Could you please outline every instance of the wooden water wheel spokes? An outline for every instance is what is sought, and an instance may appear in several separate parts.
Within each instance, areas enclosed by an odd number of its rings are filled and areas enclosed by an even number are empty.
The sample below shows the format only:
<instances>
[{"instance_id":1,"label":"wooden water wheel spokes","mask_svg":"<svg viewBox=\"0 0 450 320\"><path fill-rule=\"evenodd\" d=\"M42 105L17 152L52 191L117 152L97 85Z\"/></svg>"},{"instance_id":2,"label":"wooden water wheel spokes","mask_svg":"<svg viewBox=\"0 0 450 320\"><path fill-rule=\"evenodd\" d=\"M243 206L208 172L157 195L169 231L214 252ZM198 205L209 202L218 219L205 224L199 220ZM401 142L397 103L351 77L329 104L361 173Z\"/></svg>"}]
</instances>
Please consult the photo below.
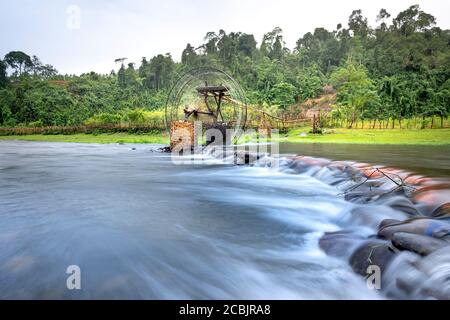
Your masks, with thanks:
<instances>
[{"instance_id":1,"label":"wooden water wheel spokes","mask_svg":"<svg viewBox=\"0 0 450 320\"><path fill-rule=\"evenodd\" d=\"M196 88L197 93L203 97L204 103L206 107L207 111L202 111L198 109L194 110L184 109L185 119L188 120L191 115L196 115L201 114L212 117L212 123L217 123L220 115L221 122L225 122L225 120L221 110L222 101L229 89L226 87L221 85L217 86L208 86L206 83L205 86L199 87ZM215 107L211 106L209 99L210 97L214 97Z\"/></svg>"},{"instance_id":2,"label":"wooden water wheel spokes","mask_svg":"<svg viewBox=\"0 0 450 320\"><path fill-rule=\"evenodd\" d=\"M165 112L165 122L167 127L171 134L171 141L175 139L174 143L179 140L175 132L178 123L180 123L180 128L186 132L194 130L194 137L202 137L210 129L217 129L225 133L230 137L229 141L234 141L235 138L241 135L245 127L247 116L247 106L244 92L237 82L223 71L212 68L206 67L190 70L179 78L173 86L167 98ZM182 140L189 140L190 134L182 135ZM191 130L185 130L188 125Z\"/></svg>"}]
</instances>

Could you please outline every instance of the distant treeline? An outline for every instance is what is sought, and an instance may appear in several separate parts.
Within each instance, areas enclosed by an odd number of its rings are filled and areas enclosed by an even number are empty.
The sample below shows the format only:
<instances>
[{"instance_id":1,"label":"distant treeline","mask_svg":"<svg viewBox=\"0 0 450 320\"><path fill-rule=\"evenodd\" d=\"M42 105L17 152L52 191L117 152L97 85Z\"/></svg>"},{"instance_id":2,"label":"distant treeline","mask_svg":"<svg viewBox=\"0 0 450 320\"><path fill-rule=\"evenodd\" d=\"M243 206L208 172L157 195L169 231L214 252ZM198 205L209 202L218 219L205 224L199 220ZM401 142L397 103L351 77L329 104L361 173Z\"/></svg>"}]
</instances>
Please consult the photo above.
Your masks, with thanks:
<instances>
[{"instance_id":1,"label":"distant treeline","mask_svg":"<svg viewBox=\"0 0 450 320\"><path fill-rule=\"evenodd\" d=\"M8 52L0 62L0 126L67 126L81 125L94 121L127 121L122 116L135 109L160 110L164 105L167 94L177 77L187 70L198 67L209 66L224 70L237 79L245 90L249 103L258 105L284 116L295 111L295 105L309 98L320 96L323 87L332 85L337 91L336 102L331 114L334 120L344 120L348 127L361 120L375 121L400 120L407 118L448 117L450 113L450 30L443 30L436 26L436 18L414 5L392 17L384 8L379 11L377 26L370 26L360 10L354 10L349 18L347 27L339 23L334 31L317 28L299 38L293 50L286 48L281 28L277 28L265 34L259 45L253 35L240 32L208 32L202 44L194 46L189 43L183 51L180 62L175 62L169 54L161 54L149 59L145 58L137 65L124 58L115 59L121 68L105 76L92 72L77 76L59 74L51 65L44 64L35 56L31 56L19 51Z\"/></svg>"}]
</instances>

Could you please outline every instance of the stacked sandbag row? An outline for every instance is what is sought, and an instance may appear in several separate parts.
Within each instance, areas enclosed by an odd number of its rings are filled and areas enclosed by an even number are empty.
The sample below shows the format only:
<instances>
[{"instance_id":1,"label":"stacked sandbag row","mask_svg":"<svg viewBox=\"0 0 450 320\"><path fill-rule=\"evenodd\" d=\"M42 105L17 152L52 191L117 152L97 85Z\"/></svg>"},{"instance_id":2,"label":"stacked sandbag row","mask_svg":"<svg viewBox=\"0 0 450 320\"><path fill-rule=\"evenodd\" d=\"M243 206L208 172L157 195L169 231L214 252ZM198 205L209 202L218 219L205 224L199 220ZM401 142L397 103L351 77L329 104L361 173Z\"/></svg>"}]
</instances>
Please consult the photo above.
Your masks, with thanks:
<instances>
[{"instance_id":1,"label":"stacked sandbag row","mask_svg":"<svg viewBox=\"0 0 450 320\"><path fill-rule=\"evenodd\" d=\"M341 195L348 201L362 205L353 209L351 213L353 220L372 228L378 227L378 232L367 238L351 230L343 230L324 234L319 241L320 247L329 255L347 259L353 270L364 277L368 277L368 267L376 265L382 273L382 290L389 296L397 298L438 299L450 299L450 202L450 186L446 180L425 177L390 167L376 167L366 164L344 161L332 161L325 159L302 156L281 159L279 170L295 174L307 174L336 187L342 191ZM268 156L260 157L249 152L239 151L234 154L237 164L261 165L270 167L274 165ZM392 211L387 214L373 212L373 208L364 204L381 204ZM398 219L380 219L383 215L398 217Z\"/></svg>"},{"instance_id":2,"label":"stacked sandbag row","mask_svg":"<svg viewBox=\"0 0 450 320\"><path fill-rule=\"evenodd\" d=\"M343 230L324 234L319 241L320 247L329 255L346 259L354 271L364 277L370 276L369 267L376 265L381 272L382 284L381 288L387 295L395 298L436 299L450 299L450 202L450 184L444 179L424 177L394 168L384 167L376 167L366 164L342 161L333 161L301 156L295 156L289 166L297 173L305 173L326 181L344 191L342 194L347 201L358 204L383 204L409 218L405 220L385 219L379 223L378 232L366 238L351 230ZM373 223L379 217L368 207L362 206L352 210L352 217L368 224ZM324 175L324 170L329 173Z\"/></svg>"},{"instance_id":3,"label":"stacked sandbag row","mask_svg":"<svg viewBox=\"0 0 450 320\"><path fill-rule=\"evenodd\" d=\"M369 277L372 273L369 267L378 266L381 273L381 288L387 295L395 298L434 299L450 299L450 219L414 218L402 222L395 220L386 220L381 223L378 234L365 239L360 236L349 231L342 231L325 233L320 240L320 247L329 255L348 259L350 265L354 271L364 277Z\"/></svg>"}]
</instances>

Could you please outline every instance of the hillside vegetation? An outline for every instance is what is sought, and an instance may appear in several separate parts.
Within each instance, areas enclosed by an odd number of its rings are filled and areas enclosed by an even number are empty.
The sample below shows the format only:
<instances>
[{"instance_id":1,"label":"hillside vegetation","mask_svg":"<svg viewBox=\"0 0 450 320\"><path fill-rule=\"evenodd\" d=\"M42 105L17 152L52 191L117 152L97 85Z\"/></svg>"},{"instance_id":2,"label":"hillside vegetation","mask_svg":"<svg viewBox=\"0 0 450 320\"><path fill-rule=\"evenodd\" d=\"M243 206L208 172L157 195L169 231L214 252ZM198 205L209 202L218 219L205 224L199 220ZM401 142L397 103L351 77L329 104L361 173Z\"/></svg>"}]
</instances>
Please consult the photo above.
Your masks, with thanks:
<instances>
[{"instance_id":1,"label":"hillside vegetation","mask_svg":"<svg viewBox=\"0 0 450 320\"><path fill-rule=\"evenodd\" d=\"M18 51L8 52L0 62L0 126L9 127L69 126L88 124L138 124L162 121L163 115L162 109L169 90L177 77L187 70L204 66L220 68L235 77L244 89L249 103L284 117L294 117L301 111L297 108L308 99L320 97L324 88L334 88L336 94L330 115L332 124L353 128L358 121L377 123L389 121L401 126L405 118L421 122L420 127L443 125L450 112L450 31L439 28L435 18L414 5L392 17L386 9L381 9L377 18L377 25L371 26L361 10L353 10L346 25L339 23L333 31L318 27L299 37L295 48L286 48L281 28L275 28L263 36L259 44L253 35L241 32L207 32L202 43L194 45L187 44L178 63L170 54L161 54L135 63L122 58L115 60L119 69L108 74L86 73L79 76L59 74L52 66L41 62L38 57Z\"/></svg>"}]
</instances>

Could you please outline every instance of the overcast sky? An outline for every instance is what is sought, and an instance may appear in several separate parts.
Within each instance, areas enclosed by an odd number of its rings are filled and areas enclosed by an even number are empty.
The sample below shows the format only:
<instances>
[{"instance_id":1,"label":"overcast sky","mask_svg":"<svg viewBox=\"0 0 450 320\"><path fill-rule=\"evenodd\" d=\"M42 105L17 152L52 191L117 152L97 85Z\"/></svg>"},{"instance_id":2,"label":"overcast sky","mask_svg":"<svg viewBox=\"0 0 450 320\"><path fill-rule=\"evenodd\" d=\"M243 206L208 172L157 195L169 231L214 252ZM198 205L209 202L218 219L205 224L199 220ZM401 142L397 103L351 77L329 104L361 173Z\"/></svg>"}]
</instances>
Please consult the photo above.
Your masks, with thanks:
<instances>
[{"instance_id":1,"label":"overcast sky","mask_svg":"<svg viewBox=\"0 0 450 320\"><path fill-rule=\"evenodd\" d=\"M331 0L308 1L300 0L178 0L118 0L114 1L98 0L11 0L7 2L2 0L1 6L2 10L0 22L0 59L10 50L21 50L30 55L36 55L45 63L53 64L61 73L73 73L78 74L90 71L105 73L117 68L114 62L114 58L127 57L138 64L143 56L150 58L159 53L171 53L175 61L179 61L183 50L188 42L195 46L200 45L207 31L240 31L254 34L259 44L263 34L277 26L282 28L287 46L292 49L297 39L307 32L317 27L324 27L332 31L338 23L347 24L348 17L353 9L362 9L372 26L380 8L385 8L394 16L412 4L419 4L423 10L435 16L440 27L450 29L450 0L380 0L376 1L348 0L335 1Z\"/></svg>"}]
</instances>

